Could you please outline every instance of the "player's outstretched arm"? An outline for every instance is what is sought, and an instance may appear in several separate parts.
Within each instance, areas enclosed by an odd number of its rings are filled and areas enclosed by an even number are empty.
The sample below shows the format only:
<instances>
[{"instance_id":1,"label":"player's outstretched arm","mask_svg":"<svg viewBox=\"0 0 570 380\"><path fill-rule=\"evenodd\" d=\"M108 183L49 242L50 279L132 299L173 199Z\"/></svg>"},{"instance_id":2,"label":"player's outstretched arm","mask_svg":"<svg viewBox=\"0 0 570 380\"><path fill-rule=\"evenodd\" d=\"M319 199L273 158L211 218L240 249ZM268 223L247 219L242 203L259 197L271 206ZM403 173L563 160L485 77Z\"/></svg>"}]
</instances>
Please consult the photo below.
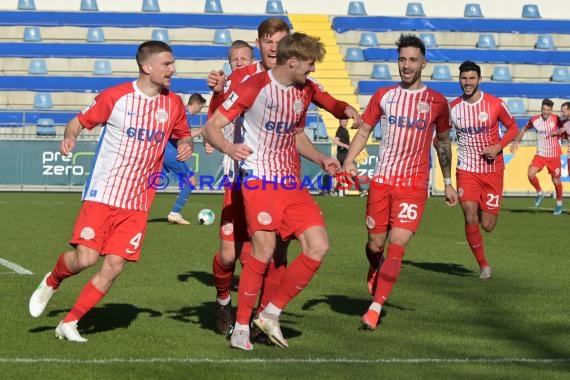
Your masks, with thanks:
<instances>
[{"instance_id":1,"label":"player's outstretched arm","mask_svg":"<svg viewBox=\"0 0 570 380\"><path fill-rule=\"evenodd\" d=\"M66 156L73 151L77 137L79 136L82 128L82 126L77 117L72 118L66 126L64 133L64 137L60 145L60 153Z\"/></svg>"},{"instance_id":2,"label":"player's outstretched arm","mask_svg":"<svg viewBox=\"0 0 570 380\"><path fill-rule=\"evenodd\" d=\"M445 197L446 203L450 206L456 205L458 201L458 196L456 191L451 182L451 165L452 157L451 140L448 129L439 133L436 135L437 143L433 145L435 146L440 166L444 180L445 188Z\"/></svg>"},{"instance_id":3,"label":"player's outstretched arm","mask_svg":"<svg viewBox=\"0 0 570 380\"><path fill-rule=\"evenodd\" d=\"M520 142L526 131L526 127L523 127L518 133L514 139L510 149L511 153L513 153L514 154L518 148Z\"/></svg>"},{"instance_id":4,"label":"player's outstretched arm","mask_svg":"<svg viewBox=\"0 0 570 380\"><path fill-rule=\"evenodd\" d=\"M179 139L177 143L177 160L180 161L186 161L192 155L193 149L193 142L192 137L186 137Z\"/></svg>"},{"instance_id":5,"label":"player's outstretched arm","mask_svg":"<svg viewBox=\"0 0 570 380\"><path fill-rule=\"evenodd\" d=\"M227 141L222 133L222 129L231 122L219 111L216 111L213 116L209 118L203 130L204 141L209 144L215 149L227 155L234 160L243 160L249 156L253 151L245 144L232 144Z\"/></svg>"},{"instance_id":6,"label":"player's outstretched arm","mask_svg":"<svg viewBox=\"0 0 570 380\"><path fill-rule=\"evenodd\" d=\"M304 132L302 128L299 128L295 136L296 140L296 148L299 154L313 162L321 166L327 173L332 175L336 173L340 168L340 163L334 158L325 155L315 148L315 147Z\"/></svg>"}]
</instances>

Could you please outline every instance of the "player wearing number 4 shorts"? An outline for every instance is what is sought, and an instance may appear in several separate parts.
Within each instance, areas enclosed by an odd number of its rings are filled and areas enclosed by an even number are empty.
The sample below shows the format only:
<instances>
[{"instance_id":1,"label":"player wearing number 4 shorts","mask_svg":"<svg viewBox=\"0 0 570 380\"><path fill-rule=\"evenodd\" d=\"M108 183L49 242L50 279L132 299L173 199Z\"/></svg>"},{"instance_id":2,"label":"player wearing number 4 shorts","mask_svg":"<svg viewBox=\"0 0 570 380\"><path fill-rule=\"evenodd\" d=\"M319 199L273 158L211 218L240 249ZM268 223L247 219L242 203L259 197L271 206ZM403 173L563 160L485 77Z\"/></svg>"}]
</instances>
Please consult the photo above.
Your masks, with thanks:
<instances>
[{"instance_id":1,"label":"player wearing number 4 shorts","mask_svg":"<svg viewBox=\"0 0 570 380\"><path fill-rule=\"evenodd\" d=\"M91 130L98 125L104 125L95 156L93 166L82 196L83 204L76 222L70 243L74 249L60 255L53 270L47 273L29 300L29 312L34 317L39 317L44 311L50 299L63 281L94 265L102 258L102 265L82 289L75 303L56 328L55 334L58 338L76 342L87 342L78 330L78 321L104 297L120 274L127 262L139 261L141 246L145 235L148 213L155 195L152 178L153 174L161 171L165 148L169 138L177 139L178 160L183 161L189 158L192 152L192 142L183 103L181 98L167 89L175 72L172 49L162 41L147 41L139 46L136 58L139 69L139 79L110 88L97 95L96 99L68 123L60 147L61 154L67 156L73 151L76 139L83 128Z\"/></svg>"},{"instance_id":2,"label":"player wearing number 4 shorts","mask_svg":"<svg viewBox=\"0 0 570 380\"><path fill-rule=\"evenodd\" d=\"M459 79L463 94L451 102L450 119L456 130L458 151L457 175L457 186L459 199L464 216L467 242L479 266L480 272L479 278L483 280L491 278L491 268L486 259L484 245L480 228L490 233L496 225L503 193L503 175L504 171L503 150L515 137L518 131L516 123L503 101L480 90L481 74L480 67L472 61L465 61L459 67ZM499 133L499 121L505 126L507 131L501 139Z\"/></svg>"},{"instance_id":3,"label":"player wearing number 4 shorts","mask_svg":"<svg viewBox=\"0 0 570 380\"><path fill-rule=\"evenodd\" d=\"M363 123L352 141L342 171L352 175L356 174L354 159L364 147L374 126L382 119L384 134L379 150L377 163L369 191L366 213L366 223L368 230L366 253L370 266L368 273L368 290L373 296L373 301L361 320L363 329L375 330L380 320L381 310L399 276L406 246L418 228L423 213L427 195L432 140L435 132L439 147L437 152L444 178L449 180L445 187L445 198L449 206L457 204L457 194L451 183L451 147L448 103L444 96L422 84L421 73L426 64L424 43L413 34L401 35L396 44L398 48L398 66L401 79L401 84L378 89L372 97L362 117ZM383 261L384 246L388 240L387 255Z\"/></svg>"}]
</instances>

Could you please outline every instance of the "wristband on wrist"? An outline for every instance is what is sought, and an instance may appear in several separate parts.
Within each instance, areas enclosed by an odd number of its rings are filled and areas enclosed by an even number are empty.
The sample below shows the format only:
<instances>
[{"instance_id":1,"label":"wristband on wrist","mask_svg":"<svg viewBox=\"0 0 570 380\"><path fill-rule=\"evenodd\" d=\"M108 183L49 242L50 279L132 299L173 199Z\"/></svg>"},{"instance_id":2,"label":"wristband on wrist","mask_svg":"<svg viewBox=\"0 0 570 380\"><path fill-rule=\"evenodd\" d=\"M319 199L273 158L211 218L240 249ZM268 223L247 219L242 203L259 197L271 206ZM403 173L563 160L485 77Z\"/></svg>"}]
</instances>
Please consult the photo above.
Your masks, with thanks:
<instances>
[{"instance_id":1,"label":"wristband on wrist","mask_svg":"<svg viewBox=\"0 0 570 380\"><path fill-rule=\"evenodd\" d=\"M443 180L445 185L452 185L452 179L450 178L444 178Z\"/></svg>"}]
</instances>

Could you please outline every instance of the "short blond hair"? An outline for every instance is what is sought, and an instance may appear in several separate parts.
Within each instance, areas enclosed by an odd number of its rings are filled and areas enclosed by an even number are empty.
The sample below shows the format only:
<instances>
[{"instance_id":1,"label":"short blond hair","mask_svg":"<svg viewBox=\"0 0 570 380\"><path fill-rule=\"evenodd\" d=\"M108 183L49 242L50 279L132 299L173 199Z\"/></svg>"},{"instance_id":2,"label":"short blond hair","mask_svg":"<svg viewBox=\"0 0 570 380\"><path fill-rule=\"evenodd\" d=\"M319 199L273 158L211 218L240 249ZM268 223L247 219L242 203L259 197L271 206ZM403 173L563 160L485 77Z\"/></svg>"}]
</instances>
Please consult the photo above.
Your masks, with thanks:
<instances>
[{"instance_id":1,"label":"short blond hair","mask_svg":"<svg viewBox=\"0 0 570 380\"><path fill-rule=\"evenodd\" d=\"M326 54L326 50L319 37L310 36L300 32L292 34L286 36L280 41L277 52L277 64L283 64L290 58L295 57L300 60L306 61L309 60L314 60L317 62L321 62Z\"/></svg>"}]
</instances>

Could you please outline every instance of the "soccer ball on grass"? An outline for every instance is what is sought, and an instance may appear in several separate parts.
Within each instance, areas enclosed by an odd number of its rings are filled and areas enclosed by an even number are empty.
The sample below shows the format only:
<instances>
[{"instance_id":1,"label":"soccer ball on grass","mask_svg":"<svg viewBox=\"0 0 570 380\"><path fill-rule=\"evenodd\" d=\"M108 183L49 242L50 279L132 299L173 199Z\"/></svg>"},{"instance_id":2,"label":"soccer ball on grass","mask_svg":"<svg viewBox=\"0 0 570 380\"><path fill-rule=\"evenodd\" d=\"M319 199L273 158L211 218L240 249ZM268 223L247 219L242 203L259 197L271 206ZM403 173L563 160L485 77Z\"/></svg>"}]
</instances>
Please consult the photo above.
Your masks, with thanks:
<instances>
[{"instance_id":1,"label":"soccer ball on grass","mask_svg":"<svg viewBox=\"0 0 570 380\"><path fill-rule=\"evenodd\" d=\"M198 221L199 224L204 225L210 225L214 223L215 219L215 213L210 209L203 209L201 210L200 210L197 217Z\"/></svg>"}]
</instances>

